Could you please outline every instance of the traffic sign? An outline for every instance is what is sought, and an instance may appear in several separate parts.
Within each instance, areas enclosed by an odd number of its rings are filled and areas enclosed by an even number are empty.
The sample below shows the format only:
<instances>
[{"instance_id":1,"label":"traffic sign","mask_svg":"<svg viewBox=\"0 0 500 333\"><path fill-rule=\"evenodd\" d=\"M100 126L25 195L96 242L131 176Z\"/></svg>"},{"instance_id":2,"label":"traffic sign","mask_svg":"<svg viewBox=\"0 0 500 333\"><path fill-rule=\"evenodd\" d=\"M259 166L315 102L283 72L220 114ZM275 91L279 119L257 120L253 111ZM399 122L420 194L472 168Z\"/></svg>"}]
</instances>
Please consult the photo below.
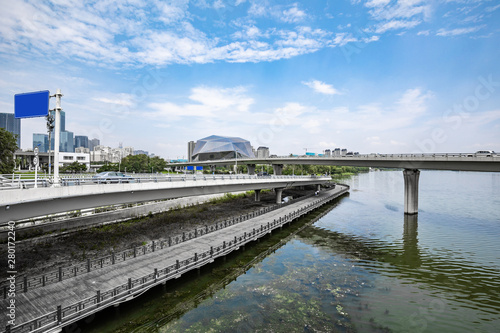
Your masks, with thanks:
<instances>
[{"instance_id":1,"label":"traffic sign","mask_svg":"<svg viewBox=\"0 0 500 333\"><path fill-rule=\"evenodd\" d=\"M25 118L40 117L47 116L49 112L49 90L34 92L16 94L14 97L15 114L15 118Z\"/></svg>"},{"instance_id":2,"label":"traffic sign","mask_svg":"<svg viewBox=\"0 0 500 333\"><path fill-rule=\"evenodd\" d=\"M37 147L35 147L34 150L34 155L37 156L39 152L39 148Z\"/></svg>"},{"instance_id":3,"label":"traffic sign","mask_svg":"<svg viewBox=\"0 0 500 333\"><path fill-rule=\"evenodd\" d=\"M36 166L40 165L39 164L39 160L38 156L35 156L33 160L33 162L35 165Z\"/></svg>"}]
</instances>

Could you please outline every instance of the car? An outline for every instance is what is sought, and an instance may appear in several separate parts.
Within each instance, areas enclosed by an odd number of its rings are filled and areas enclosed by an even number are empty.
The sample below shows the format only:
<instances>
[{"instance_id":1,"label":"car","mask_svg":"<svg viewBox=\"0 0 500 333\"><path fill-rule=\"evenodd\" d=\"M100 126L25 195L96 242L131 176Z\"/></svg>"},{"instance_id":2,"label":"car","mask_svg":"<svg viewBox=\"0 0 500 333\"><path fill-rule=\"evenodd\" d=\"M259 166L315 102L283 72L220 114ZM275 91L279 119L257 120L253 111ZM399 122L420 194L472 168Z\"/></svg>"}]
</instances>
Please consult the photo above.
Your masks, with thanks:
<instances>
[{"instance_id":1,"label":"car","mask_svg":"<svg viewBox=\"0 0 500 333\"><path fill-rule=\"evenodd\" d=\"M115 183L128 183L133 182L133 178L120 172L113 172L110 171L106 172L102 172L92 177L94 183L108 183L106 184Z\"/></svg>"}]
</instances>

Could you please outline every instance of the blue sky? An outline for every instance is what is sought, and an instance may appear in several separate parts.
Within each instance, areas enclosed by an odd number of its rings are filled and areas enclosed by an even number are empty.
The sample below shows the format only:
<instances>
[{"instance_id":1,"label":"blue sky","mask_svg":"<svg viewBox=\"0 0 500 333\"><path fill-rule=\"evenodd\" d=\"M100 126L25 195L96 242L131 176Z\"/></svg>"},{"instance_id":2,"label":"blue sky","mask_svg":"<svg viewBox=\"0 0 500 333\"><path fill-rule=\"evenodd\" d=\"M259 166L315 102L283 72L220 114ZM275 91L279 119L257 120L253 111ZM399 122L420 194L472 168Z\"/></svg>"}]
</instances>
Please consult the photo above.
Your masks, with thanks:
<instances>
[{"instance_id":1,"label":"blue sky","mask_svg":"<svg viewBox=\"0 0 500 333\"><path fill-rule=\"evenodd\" d=\"M468 152L485 149L500 151L500 2L491 0L391 0L291 1L251 0L91 1L2 1L0 36L0 112L14 112L14 94L31 91L63 89L62 107L66 113L66 128L76 134L99 138L102 144L117 147L119 143L152 152L165 158L186 158L188 141L212 135L237 136L250 140L254 147L268 146L274 155L301 154L306 150L317 152L338 147L363 153L436 152ZM32 133L46 131L43 118L22 120L22 149L32 148Z\"/></svg>"}]
</instances>

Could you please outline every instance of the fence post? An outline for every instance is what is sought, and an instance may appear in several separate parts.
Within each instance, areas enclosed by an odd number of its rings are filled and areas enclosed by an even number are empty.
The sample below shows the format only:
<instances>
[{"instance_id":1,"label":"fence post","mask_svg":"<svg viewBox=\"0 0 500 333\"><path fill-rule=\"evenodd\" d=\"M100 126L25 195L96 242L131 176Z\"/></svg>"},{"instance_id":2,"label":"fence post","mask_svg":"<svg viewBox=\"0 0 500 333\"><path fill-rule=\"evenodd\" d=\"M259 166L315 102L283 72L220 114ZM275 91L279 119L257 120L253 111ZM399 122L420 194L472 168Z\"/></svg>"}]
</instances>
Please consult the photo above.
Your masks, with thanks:
<instances>
[{"instance_id":1,"label":"fence post","mask_svg":"<svg viewBox=\"0 0 500 333\"><path fill-rule=\"evenodd\" d=\"M223 241L223 249L227 248L226 247L226 243L227 242Z\"/></svg>"},{"instance_id":2,"label":"fence post","mask_svg":"<svg viewBox=\"0 0 500 333\"><path fill-rule=\"evenodd\" d=\"M179 260L176 260L176 269L178 270L180 268L180 264Z\"/></svg>"},{"instance_id":3,"label":"fence post","mask_svg":"<svg viewBox=\"0 0 500 333\"><path fill-rule=\"evenodd\" d=\"M131 290L132 288L132 278L129 278L128 281L128 290Z\"/></svg>"},{"instance_id":4,"label":"fence post","mask_svg":"<svg viewBox=\"0 0 500 333\"><path fill-rule=\"evenodd\" d=\"M173 246L171 245L172 243L172 238L170 237L169 236L168 243L169 247Z\"/></svg>"},{"instance_id":5,"label":"fence post","mask_svg":"<svg viewBox=\"0 0 500 333\"><path fill-rule=\"evenodd\" d=\"M195 261L198 261L198 257L197 253L195 253L194 258Z\"/></svg>"},{"instance_id":6,"label":"fence post","mask_svg":"<svg viewBox=\"0 0 500 333\"><path fill-rule=\"evenodd\" d=\"M115 256L114 252L112 252L111 257L112 261L112 265L116 264L115 263Z\"/></svg>"},{"instance_id":7,"label":"fence post","mask_svg":"<svg viewBox=\"0 0 500 333\"><path fill-rule=\"evenodd\" d=\"M158 270L156 267L154 270L154 275L155 283L157 281L158 275Z\"/></svg>"},{"instance_id":8,"label":"fence post","mask_svg":"<svg viewBox=\"0 0 500 333\"><path fill-rule=\"evenodd\" d=\"M58 325L60 325L62 321L62 309L60 304L58 307L57 305L57 319Z\"/></svg>"},{"instance_id":9,"label":"fence post","mask_svg":"<svg viewBox=\"0 0 500 333\"><path fill-rule=\"evenodd\" d=\"M199 237L198 236L198 230L199 229L195 228L195 238Z\"/></svg>"},{"instance_id":10,"label":"fence post","mask_svg":"<svg viewBox=\"0 0 500 333\"><path fill-rule=\"evenodd\" d=\"M99 308L99 304L101 300L100 290L97 290L97 305Z\"/></svg>"},{"instance_id":11,"label":"fence post","mask_svg":"<svg viewBox=\"0 0 500 333\"><path fill-rule=\"evenodd\" d=\"M28 291L27 276L24 276L23 281L24 289L23 287L25 293L26 292Z\"/></svg>"},{"instance_id":12,"label":"fence post","mask_svg":"<svg viewBox=\"0 0 500 333\"><path fill-rule=\"evenodd\" d=\"M90 272L91 270L91 261L89 257L87 260L87 272Z\"/></svg>"},{"instance_id":13,"label":"fence post","mask_svg":"<svg viewBox=\"0 0 500 333\"><path fill-rule=\"evenodd\" d=\"M134 247L134 248L134 257L135 259L137 254L136 247Z\"/></svg>"},{"instance_id":14,"label":"fence post","mask_svg":"<svg viewBox=\"0 0 500 333\"><path fill-rule=\"evenodd\" d=\"M155 242L153 239L152 244L152 252L155 252Z\"/></svg>"},{"instance_id":15,"label":"fence post","mask_svg":"<svg viewBox=\"0 0 500 333\"><path fill-rule=\"evenodd\" d=\"M210 255L213 256L214 251L213 250L213 246L211 246L210 249Z\"/></svg>"}]
</instances>

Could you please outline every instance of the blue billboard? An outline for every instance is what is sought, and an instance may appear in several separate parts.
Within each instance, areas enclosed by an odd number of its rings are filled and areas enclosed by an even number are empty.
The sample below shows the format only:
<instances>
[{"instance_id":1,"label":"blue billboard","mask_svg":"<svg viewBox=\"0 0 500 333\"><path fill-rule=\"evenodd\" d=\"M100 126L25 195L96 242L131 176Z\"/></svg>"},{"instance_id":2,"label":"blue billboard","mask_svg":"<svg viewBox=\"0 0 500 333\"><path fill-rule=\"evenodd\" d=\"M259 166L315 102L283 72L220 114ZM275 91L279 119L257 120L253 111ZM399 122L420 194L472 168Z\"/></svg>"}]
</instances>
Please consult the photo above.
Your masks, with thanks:
<instances>
[{"instance_id":1,"label":"blue billboard","mask_svg":"<svg viewBox=\"0 0 500 333\"><path fill-rule=\"evenodd\" d=\"M14 96L15 118L22 118L43 117L48 115L49 109L49 90L33 92L17 94Z\"/></svg>"}]
</instances>

